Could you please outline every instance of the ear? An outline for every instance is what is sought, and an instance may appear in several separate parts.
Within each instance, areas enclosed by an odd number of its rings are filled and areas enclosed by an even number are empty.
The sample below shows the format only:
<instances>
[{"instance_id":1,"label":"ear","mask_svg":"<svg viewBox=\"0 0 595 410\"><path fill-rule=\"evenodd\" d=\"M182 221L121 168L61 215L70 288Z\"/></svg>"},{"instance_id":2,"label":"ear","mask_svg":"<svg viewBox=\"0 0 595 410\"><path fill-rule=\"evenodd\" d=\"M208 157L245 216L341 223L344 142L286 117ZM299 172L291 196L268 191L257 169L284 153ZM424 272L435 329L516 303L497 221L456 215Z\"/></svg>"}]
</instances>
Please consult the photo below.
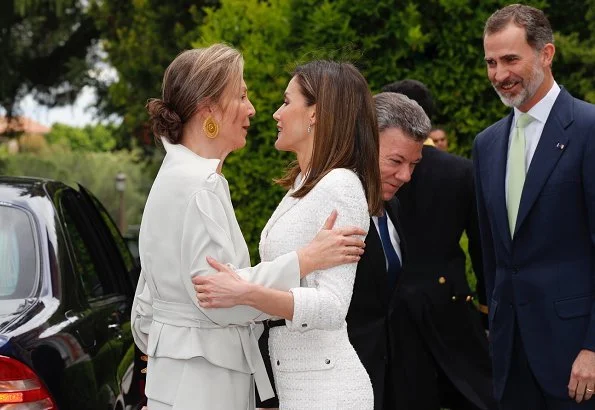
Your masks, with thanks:
<instances>
[{"instance_id":1,"label":"ear","mask_svg":"<svg viewBox=\"0 0 595 410\"><path fill-rule=\"evenodd\" d=\"M196 111L196 113L205 118L213 113L213 108L210 104L203 102L198 104Z\"/></svg>"},{"instance_id":2,"label":"ear","mask_svg":"<svg viewBox=\"0 0 595 410\"><path fill-rule=\"evenodd\" d=\"M208 102L204 102L198 105L197 113L203 118L212 117L217 121L220 121L222 117L222 112L218 105L209 103Z\"/></svg>"},{"instance_id":3,"label":"ear","mask_svg":"<svg viewBox=\"0 0 595 410\"><path fill-rule=\"evenodd\" d=\"M310 125L314 125L316 122L316 104L312 104L314 105L308 107L309 111L308 116Z\"/></svg>"},{"instance_id":4,"label":"ear","mask_svg":"<svg viewBox=\"0 0 595 410\"><path fill-rule=\"evenodd\" d=\"M547 43L542 50L542 61L544 65L550 67L552 64L553 58L555 54L555 48L554 44L550 43Z\"/></svg>"}]
</instances>

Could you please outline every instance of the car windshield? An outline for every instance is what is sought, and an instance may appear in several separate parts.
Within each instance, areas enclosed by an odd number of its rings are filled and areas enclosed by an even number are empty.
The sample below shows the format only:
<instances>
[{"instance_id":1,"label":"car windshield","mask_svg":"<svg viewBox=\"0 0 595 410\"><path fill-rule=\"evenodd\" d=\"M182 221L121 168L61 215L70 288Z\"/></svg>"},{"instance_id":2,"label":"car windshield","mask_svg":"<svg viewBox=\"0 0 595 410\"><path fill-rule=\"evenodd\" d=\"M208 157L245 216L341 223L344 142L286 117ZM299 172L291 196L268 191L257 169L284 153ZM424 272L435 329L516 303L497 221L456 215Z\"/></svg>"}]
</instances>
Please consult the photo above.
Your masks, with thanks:
<instances>
[{"instance_id":1,"label":"car windshield","mask_svg":"<svg viewBox=\"0 0 595 410\"><path fill-rule=\"evenodd\" d=\"M27 298L33 296L37 287L39 272L38 250L33 220L29 213L20 208L0 204L0 300L14 300ZM6 305L0 303L1 307Z\"/></svg>"}]
</instances>

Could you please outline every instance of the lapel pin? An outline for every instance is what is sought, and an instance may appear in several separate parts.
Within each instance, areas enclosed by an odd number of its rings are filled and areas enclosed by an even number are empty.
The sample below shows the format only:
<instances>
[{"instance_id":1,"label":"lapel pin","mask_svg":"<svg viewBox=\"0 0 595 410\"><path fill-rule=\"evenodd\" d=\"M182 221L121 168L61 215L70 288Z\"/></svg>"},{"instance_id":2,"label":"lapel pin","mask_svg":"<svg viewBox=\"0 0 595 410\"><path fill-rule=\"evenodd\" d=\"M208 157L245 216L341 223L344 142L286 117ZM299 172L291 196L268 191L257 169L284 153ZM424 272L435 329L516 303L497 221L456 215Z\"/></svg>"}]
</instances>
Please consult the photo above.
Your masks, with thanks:
<instances>
[{"instance_id":1,"label":"lapel pin","mask_svg":"<svg viewBox=\"0 0 595 410\"><path fill-rule=\"evenodd\" d=\"M565 145L558 142L556 145L556 149L557 148L561 150L563 150L565 146Z\"/></svg>"}]
</instances>

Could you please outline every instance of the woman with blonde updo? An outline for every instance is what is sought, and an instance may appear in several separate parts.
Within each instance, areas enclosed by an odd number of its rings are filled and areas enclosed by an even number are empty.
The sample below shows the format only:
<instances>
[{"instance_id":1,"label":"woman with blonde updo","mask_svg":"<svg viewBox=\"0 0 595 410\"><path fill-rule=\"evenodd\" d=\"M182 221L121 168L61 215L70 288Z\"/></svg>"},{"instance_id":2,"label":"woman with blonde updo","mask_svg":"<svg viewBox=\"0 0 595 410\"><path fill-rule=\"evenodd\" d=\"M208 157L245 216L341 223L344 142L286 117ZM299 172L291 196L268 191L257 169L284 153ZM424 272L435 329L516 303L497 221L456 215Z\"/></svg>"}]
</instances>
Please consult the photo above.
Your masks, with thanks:
<instances>
[{"instance_id":1,"label":"woman with blonde updo","mask_svg":"<svg viewBox=\"0 0 595 410\"><path fill-rule=\"evenodd\" d=\"M137 287L131 318L135 343L149 356L146 389L149 409L212 409L241 410L254 409L254 380L263 399L273 396L257 341L263 326L254 322L270 318L259 310L246 306L216 309L203 308L198 304L191 278L215 272L206 261L209 256L229 265L243 279L264 286L285 291L299 286L300 279L312 271L357 261L364 243L353 235L366 234L359 228L346 228L331 230L336 214L331 215L318 235L308 245L251 268L248 250L233 210L227 181L221 173L224 160L229 153L245 146L248 129L255 110L247 96L247 88L243 78L243 59L238 51L226 45L216 44L207 48L188 50L177 56L164 73L161 99L151 99L147 105L155 135L161 138L166 155L149 194L142 218L139 247L142 270Z\"/></svg>"}]
</instances>

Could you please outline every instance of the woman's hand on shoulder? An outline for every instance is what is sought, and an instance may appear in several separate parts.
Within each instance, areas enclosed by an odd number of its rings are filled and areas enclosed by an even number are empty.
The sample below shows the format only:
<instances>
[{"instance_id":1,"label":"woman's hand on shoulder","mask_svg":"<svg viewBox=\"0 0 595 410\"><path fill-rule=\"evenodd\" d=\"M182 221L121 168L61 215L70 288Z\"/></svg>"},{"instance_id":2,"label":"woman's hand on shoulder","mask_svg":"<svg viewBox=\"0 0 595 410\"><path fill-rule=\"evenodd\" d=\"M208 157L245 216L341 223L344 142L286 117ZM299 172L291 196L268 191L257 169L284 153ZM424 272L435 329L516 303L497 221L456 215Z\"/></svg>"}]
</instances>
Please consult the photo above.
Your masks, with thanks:
<instances>
[{"instance_id":1,"label":"woman's hand on shoulder","mask_svg":"<svg viewBox=\"0 0 595 410\"><path fill-rule=\"evenodd\" d=\"M357 263L360 259L364 251L365 243L359 236L364 236L368 233L360 227L352 226L332 229L339 213L335 210L330 214L322 228L311 242L297 251L299 259L300 269L300 276L303 277L316 270L322 270L349 263Z\"/></svg>"}]
</instances>

